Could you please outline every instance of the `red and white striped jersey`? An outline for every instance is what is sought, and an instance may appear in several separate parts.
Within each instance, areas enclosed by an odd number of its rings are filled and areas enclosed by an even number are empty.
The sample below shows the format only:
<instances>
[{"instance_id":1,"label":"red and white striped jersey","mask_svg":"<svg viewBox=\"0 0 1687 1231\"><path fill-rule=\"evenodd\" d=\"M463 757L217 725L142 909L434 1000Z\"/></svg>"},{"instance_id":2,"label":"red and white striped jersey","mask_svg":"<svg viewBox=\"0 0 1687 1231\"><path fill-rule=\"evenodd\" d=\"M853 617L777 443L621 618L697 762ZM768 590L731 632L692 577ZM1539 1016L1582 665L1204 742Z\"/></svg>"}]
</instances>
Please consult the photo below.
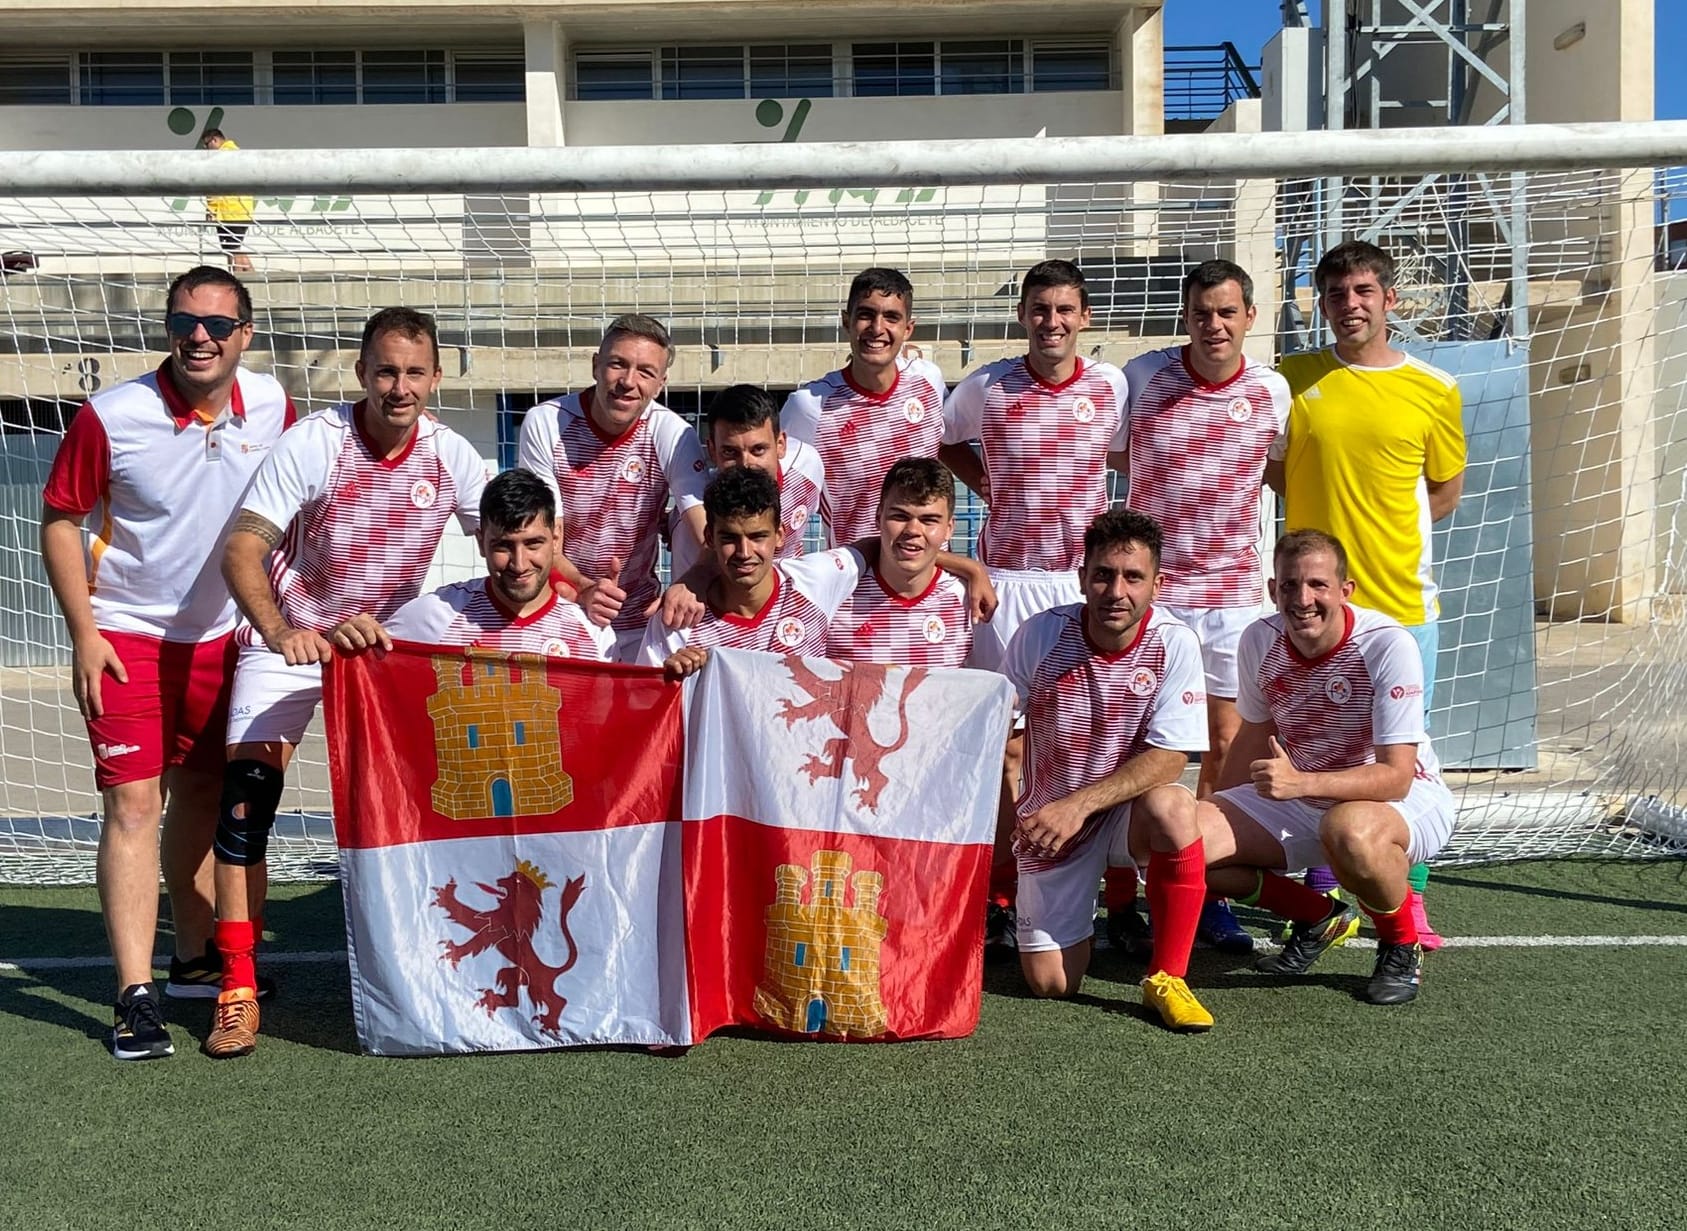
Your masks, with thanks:
<instances>
[{"instance_id":1,"label":"red and white striped jersey","mask_svg":"<svg viewBox=\"0 0 1687 1231\"><path fill-rule=\"evenodd\" d=\"M1440 767L1424 727L1422 661L1414 638L1395 619L1366 608L1347 605L1345 635L1335 648L1314 661L1303 658L1288 639L1281 614L1267 615L1244 630L1238 650L1239 689L1236 705L1244 721L1275 724L1279 741L1296 769L1306 772L1330 772L1375 763L1375 747L1408 744L1417 746L1416 776L1439 782ZM1334 800L1308 797L1305 802L1321 811L1333 806Z\"/></svg>"},{"instance_id":2,"label":"red and white striped jersey","mask_svg":"<svg viewBox=\"0 0 1687 1231\"><path fill-rule=\"evenodd\" d=\"M1002 671L1014 685L1026 726L1025 779L1016 814L1023 820L1043 806L1099 781L1151 747L1194 753L1207 749L1208 730L1200 643L1192 630L1159 608L1150 607L1132 644L1115 655L1099 652L1084 634L1084 605L1074 603L1034 615L1021 626L1008 646ZM1078 835L1051 859L1043 860L1015 850L1033 869L1062 862L1091 837L1103 814L1089 817Z\"/></svg>"},{"instance_id":3,"label":"red and white striped jersey","mask_svg":"<svg viewBox=\"0 0 1687 1231\"><path fill-rule=\"evenodd\" d=\"M939 568L922 594L909 600L889 589L876 569L866 571L831 623L825 655L833 659L866 661L883 664L955 668L964 665L973 639L965 583Z\"/></svg>"},{"instance_id":4,"label":"red and white striped jersey","mask_svg":"<svg viewBox=\"0 0 1687 1231\"><path fill-rule=\"evenodd\" d=\"M877 535L877 506L883 479L893 464L906 457L934 457L944 438L945 383L939 369L928 360L915 359L900 369L895 386L885 395L862 390L851 381L847 367L807 384L790 395L781 412L781 425L789 436L815 447L824 467L825 483L821 506L829 546L845 545Z\"/></svg>"},{"instance_id":5,"label":"red and white striped jersey","mask_svg":"<svg viewBox=\"0 0 1687 1231\"><path fill-rule=\"evenodd\" d=\"M569 560L588 578L606 577L613 557L621 560L620 586L628 596L613 626L620 631L644 627L644 610L658 594L657 567L660 541L670 490L680 512L700 505L707 465L697 434L677 415L654 401L637 422L618 438L606 437L589 416L589 389L539 404L528 412L521 427L516 464L544 478L556 494L563 533L563 549Z\"/></svg>"},{"instance_id":6,"label":"red and white striped jersey","mask_svg":"<svg viewBox=\"0 0 1687 1231\"><path fill-rule=\"evenodd\" d=\"M483 578L449 584L409 601L384 623L387 632L395 639L426 645L466 646L608 662L613 659L616 639L612 630L593 624L578 605L549 591L549 602L528 616L515 616L500 603Z\"/></svg>"},{"instance_id":7,"label":"red and white striped jersey","mask_svg":"<svg viewBox=\"0 0 1687 1231\"><path fill-rule=\"evenodd\" d=\"M379 456L360 427L361 401L313 413L285 435L256 474L242 507L286 531L269 564L277 604L289 626L325 631L356 614L369 612L382 621L419 594L449 518L454 514L466 534L478 530L480 499L487 479L485 463L462 435L424 415L405 449L392 459ZM255 629L243 622L236 635L242 645L262 645Z\"/></svg>"},{"instance_id":8,"label":"red and white striped jersey","mask_svg":"<svg viewBox=\"0 0 1687 1231\"><path fill-rule=\"evenodd\" d=\"M1128 393L1129 507L1154 517L1164 532L1159 601L1171 606L1202 608L1257 607L1264 596L1259 554L1260 496L1267 454L1274 439L1286 428L1290 398L1287 382L1270 367L1245 358L1235 377L1221 384L1206 384L1187 364L1187 347L1171 347L1136 357L1124 369Z\"/></svg>"},{"instance_id":9,"label":"red and white striped jersey","mask_svg":"<svg viewBox=\"0 0 1687 1231\"><path fill-rule=\"evenodd\" d=\"M825 656L828 626L854 589L863 572L863 560L855 550L843 547L773 564L773 591L760 612L748 617L706 611L701 620L689 630L667 629L659 613L651 617L636 662L659 667L672 654L688 646L753 650L783 655Z\"/></svg>"},{"instance_id":10,"label":"red and white striped jersey","mask_svg":"<svg viewBox=\"0 0 1687 1231\"><path fill-rule=\"evenodd\" d=\"M817 516L824 486L824 470L817 451L800 440L787 437L787 451L781 462L778 477L781 501L781 525L785 535L775 559L792 559L804 554L804 542L810 521ZM689 533L681 533L679 511L670 513L668 524L671 549L671 575L675 580L683 577L696 562L702 551L701 545L695 545Z\"/></svg>"},{"instance_id":11,"label":"red and white striped jersey","mask_svg":"<svg viewBox=\"0 0 1687 1231\"><path fill-rule=\"evenodd\" d=\"M1017 570L1067 571L1081 565L1083 532L1108 505L1106 474L1108 453L1126 448L1124 375L1112 364L1079 362L1073 377L1058 387L1041 381L1022 358L996 361L967 376L953 390L946 408L944 444L980 441L991 501L978 544L977 558L990 567Z\"/></svg>"},{"instance_id":12,"label":"red and white striped jersey","mask_svg":"<svg viewBox=\"0 0 1687 1231\"><path fill-rule=\"evenodd\" d=\"M287 392L270 376L238 369L227 410L209 421L197 414L173 385L168 361L153 372L94 394L72 418L51 466L42 497L47 507L84 518L87 579L95 625L102 630L136 633L172 642L195 643L224 636L235 624L237 612L218 568L222 543L251 478L295 417Z\"/></svg>"}]
</instances>

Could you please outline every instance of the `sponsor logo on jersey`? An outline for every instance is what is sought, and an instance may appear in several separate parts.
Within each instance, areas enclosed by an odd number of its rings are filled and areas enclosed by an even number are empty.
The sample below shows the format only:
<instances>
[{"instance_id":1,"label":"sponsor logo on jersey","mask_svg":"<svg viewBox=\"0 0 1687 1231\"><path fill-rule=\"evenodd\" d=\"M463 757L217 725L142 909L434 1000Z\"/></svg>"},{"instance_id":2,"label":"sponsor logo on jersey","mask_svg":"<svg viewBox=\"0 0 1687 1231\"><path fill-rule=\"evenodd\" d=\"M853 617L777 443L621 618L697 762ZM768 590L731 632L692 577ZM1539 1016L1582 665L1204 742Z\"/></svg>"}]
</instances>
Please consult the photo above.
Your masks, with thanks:
<instances>
[{"instance_id":1,"label":"sponsor logo on jersey","mask_svg":"<svg viewBox=\"0 0 1687 1231\"><path fill-rule=\"evenodd\" d=\"M923 421L925 414L925 408L922 400L917 397L909 397L902 405L902 415L909 424L917 424Z\"/></svg>"},{"instance_id":2,"label":"sponsor logo on jersey","mask_svg":"<svg viewBox=\"0 0 1687 1231\"><path fill-rule=\"evenodd\" d=\"M1187 705L1202 704L1206 703L1207 697L1205 693L1191 690L1186 690L1182 695L1183 703Z\"/></svg>"},{"instance_id":3,"label":"sponsor logo on jersey","mask_svg":"<svg viewBox=\"0 0 1687 1231\"><path fill-rule=\"evenodd\" d=\"M1096 416L1096 406L1093 400L1086 396L1080 396L1075 399L1072 405L1072 415L1075 421L1082 424L1087 424L1093 422Z\"/></svg>"},{"instance_id":4,"label":"sponsor logo on jersey","mask_svg":"<svg viewBox=\"0 0 1687 1231\"><path fill-rule=\"evenodd\" d=\"M804 623L798 618L793 616L781 620L776 627L776 639L783 645L787 647L796 647L803 641L806 630Z\"/></svg>"},{"instance_id":5,"label":"sponsor logo on jersey","mask_svg":"<svg viewBox=\"0 0 1687 1231\"><path fill-rule=\"evenodd\" d=\"M922 630L923 635L926 641L931 644L941 644L947 637L947 627L941 617L935 614L931 614L926 617Z\"/></svg>"},{"instance_id":6,"label":"sponsor logo on jersey","mask_svg":"<svg viewBox=\"0 0 1687 1231\"><path fill-rule=\"evenodd\" d=\"M641 483L645 474L645 465L641 458L634 456L627 459L621 467L620 476L623 482L635 485Z\"/></svg>"},{"instance_id":7,"label":"sponsor logo on jersey","mask_svg":"<svg viewBox=\"0 0 1687 1231\"><path fill-rule=\"evenodd\" d=\"M1132 674L1128 686L1133 695L1140 697L1146 697L1152 695L1157 688L1159 682L1155 673L1150 668L1140 667Z\"/></svg>"},{"instance_id":8,"label":"sponsor logo on jersey","mask_svg":"<svg viewBox=\"0 0 1687 1231\"><path fill-rule=\"evenodd\" d=\"M1396 701L1401 700L1409 696L1421 696L1423 692L1422 687L1414 685L1410 686L1396 685L1390 689L1390 697Z\"/></svg>"},{"instance_id":9,"label":"sponsor logo on jersey","mask_svg":"<svg viewBox=\"0 0 1687 1231\"><path fill-rule=\"evenodd\" d=\"M1325 695L1328 701L1336 705L1343 705L1352 699L1353 692L1351 684L1343 676L1331 676L1325 683L1324 688Z\"/></svg>"},{"instance_id":10,"label":"sponsor logo on jersey","mask_svg":"<svg viewBox=\"0 0 1687 1231\"><path fill-rule=\"evenodd\" d=\"M252 442L242 441L240 445L240 452L243 454L252 454L270 451L271 446L269 442Z\"/></svg>"},{"instance_id":11,"label":"sponsor logo on jersey","mask_svg":"<svg viewBox=\"0 0 1687 1231\"><path fill-rule=\"evenodd\" d=\"M130 754L141 750L140 745L101 743L96 746L96 751L102 759L112 759Z\"/></svg>"},{"instance_id":12,"label":"sponsor logo on jersey","mask_svg":"<svg viewBox=\"0 0 1687 1231\"><path fill-rule=\"evenodd\" d=\"M1238 397L1231 400L1227 408L1227 414L1230 420L1238 424L1247 422L1252 416L1253 412L1252 404L1246 398Z\"/></svg>"},{"instance_id":13,"label":"sponsor logo on jersey","mask_svg":"<svg viewBox=\"0 0 1687 1231\"><path fill-rule=\"evenodd\" d=\"M433 483L424 479L418 479L412 485L409 493L411 502L416 509L427 509L433 506L437 499L437 489Z\"/></svg>"}]
</instances>

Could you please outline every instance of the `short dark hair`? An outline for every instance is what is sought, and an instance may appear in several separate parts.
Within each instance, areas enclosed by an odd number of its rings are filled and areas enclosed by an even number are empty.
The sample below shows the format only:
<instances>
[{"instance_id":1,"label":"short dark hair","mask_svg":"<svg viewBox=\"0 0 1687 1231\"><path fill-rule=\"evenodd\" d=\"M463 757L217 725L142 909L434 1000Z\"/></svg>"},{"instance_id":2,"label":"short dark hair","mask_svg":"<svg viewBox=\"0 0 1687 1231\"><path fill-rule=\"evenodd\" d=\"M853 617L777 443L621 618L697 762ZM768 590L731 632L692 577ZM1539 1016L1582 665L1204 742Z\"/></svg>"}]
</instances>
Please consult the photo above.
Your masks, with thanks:
<instances>
[{"instance_id":1,"label":"short dark hair","mask_svg":"<svg viewBox=\"0 0 1687 1231\"><path fill-rule=\"evenodd\" d=\"M650 339L665 348L668 364L672 364L676 353L671 335L666 327L653 317L640 313L628 313L615 317L606 328L599 347L599 355L619 336L630 336Z\"/></svg>"},{"instance_id":2,"label":"short dark hair","mask_svg":"<svg viewBox=\"0 0 1687 1231\"><path fill-rule=\"evenodd\" d=\"M711 526L728 517L752 517L765 513L772 513L775 526L779 524L780 494L778 485L774 478L763 471L749 467L738 467L722 472L707 485L703 498L707 524Z\"/></svg>"},{"instance_id":3,"label":"short dark hair","mask_svg":"<svg viewBox=\"0 0 1687 1231\"><path fill-rule=\"evenodd\" d=\"M482 530L497 529L507 531L518 530L537 517L543 517L547 525L554 525L556 517L556 499L548 484L533 472L519 468L500 472L485 485L479 507Z\"/></svg>"},{"instance_id":4,"label":"short dark hair","mask_svg":"<svg viewBox=\"0 0 1687 1231\"><path fill-rule=\"evenodd\" d=\"M850 314L861 300L874 293L902 298L910 314L914 307L914 296L911 282L901 271L886 267L870 267L857 274L851 283L846 300L845 312Z\"/></svg>"},{"instance_id":5,"label":"short dark hair","mask_svg":"<svg viewBox=\"0 0 1687 1231\"><path fill-rule=\"evenodd\" d=\"M187 294L207 286L221 287L232 290L236 296L239 315L242 322L252 322L254 313L250 293L243 283L226 270L208 265L199 265L176 277L170 284L167 293L166 312L175 311L175 300L179 294Z\"/></svg>"},{"instance_id":6,"label":"short dark hair","mask_svg":"<svg viewBox=\"0 0 1687 1231\"><path fill-rule=\"evenodd\" d=\"M393 306L379 310L367 320L362 334L359 353L360 360L364 359L374 340L382 334L394 333L411 340L427 340L431 345L435 369L441 367L437 323L431 314L403 306Z\"/></svg>"},{"instance_id":7,"label":"short dark hair","mask_svg":"<svg viewBox=\"0 0 1687 1231\"><path fill-rule=\"evenodd\" d=\"M1221 286L1227 282L1237 282L1246 308L1252 308L1254 303L1254 286L1252 278L1240 265L1227 260L1215 259L1202 262L1191 268L1182 279L1181 296L1182 304L1187 307L1193 289L1209 290Z\"/></svg>"},{"instance_id":8,"label":"short dark hair","mask_svg":"<svg viewBox=\"0 0 1687 1231\"><path fill-rule=\"evenodd\" d=\"M1049 259L1038 263L1026 272L1021 282L1020 307L1025 306L1033 290L1044 288L1075 287L1079 293L1080 305L1086 309L1091 305L1084 275L1076 264L1062 259Z\"/></svg>"},{"instance_id":9,"label":"short dark hair","mask_svg":"<svg viewBox=\"0 0 1687 1231\"><path fill-rule=\"evenodd\" d=\"M1273 550L1273 564L1274 572L1285 561L1324 551L1331 554L1336 564L1338 581L1348 580L1349 561L1345 547L1335 536L1316 529L1299 529L1286 533L1278 539Z\"/></svg>"},{"instance_id":10,"label":"short dark hair","mask_svg":"<svg viewBox=\"0 0 1687 1231\"><path fill-rule=\"evenodd\" d=\"M765 389L752 384L743 383L725 387L712 398L705 412L705 433L711 440L714 427L717 423L740 429L752 429L770 421L776 440L780 431L780 407L778 401Z\"/></svg>"},{"instance_id":11,"label":"short dark hair","mask_svg":"<svg viewBox=\"0 0 1687 1231\"><path fill-rule=\"evenodd\" d=\"M1135 545L1145 548L1150 552L1157 570L1160 562L1163 544L1163 533L1157 521L1147 514L1127 508L1117 508L1106 511L1095 518L1084 533L1084 561L1087 566L1092 559L1107 550Z\"/></svg>"},{"instance_id":12,"label":"short dark hair","mask_svg":"<svg viewBox=\"0 0 1687 1231\"><path fill-rule=\"evenodd\" d=\"M1382 248L1362 240L1352 240L1338 244L1323 255L1314 269L1314 282L1317 293L1321 295L1330 281L1351 273L1370 273L1375 275L1381 288L1385 291L1396 284L1396 266L1392 257Z\"/></svg>"},{"instance_id":13,"label":"short dark hair","mask_svg":"<svg viewBox=\"0 0 1687 1231\"><path fill-rule=\"evenodd\" d=\"M894 463L882 481L878 507L882 511L892 491L904 491L911 500L923 504L942 498L952 514L956 503L955 479L949 468L937 459L929 457L906 457Z\"/></svg>"},{"instance_id":14,"label":"short dark hair","mask_svg":"<svg viewBox=\"0 0 1687 1231\"><path fill-rule=\"evenodd\" d=\"M200 138L201 142L207 141L213 139L220 140L227 140L226 134L219 128L213 127L203 131Z\"/></svg>"}]
</instances>

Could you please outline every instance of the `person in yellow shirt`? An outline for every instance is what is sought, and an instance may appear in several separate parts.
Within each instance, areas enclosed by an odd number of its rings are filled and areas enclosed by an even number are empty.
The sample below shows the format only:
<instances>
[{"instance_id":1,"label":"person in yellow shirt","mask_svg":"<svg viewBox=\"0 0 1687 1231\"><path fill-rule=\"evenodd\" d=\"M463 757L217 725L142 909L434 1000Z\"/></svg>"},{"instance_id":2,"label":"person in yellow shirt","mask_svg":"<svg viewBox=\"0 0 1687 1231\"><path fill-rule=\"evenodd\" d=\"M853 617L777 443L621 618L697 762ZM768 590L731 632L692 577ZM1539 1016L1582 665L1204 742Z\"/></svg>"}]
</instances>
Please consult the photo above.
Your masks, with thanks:
<instances>
[{"instance_id":1,"label":"person in yellow shirt","mask_svg":"<svg viewBox=\"0 0 1687 1231\"><path fill-rule=\"evenodd\" d=\"M1273 445L1265 479L1284 499L1286 529L1319 529L1347 545L1356 586L1353 601L1396 618L1415 637L1423 660L1425 713L1434 691L1439 606L1432 568L1431 526L1454 511L1462 493L1466 456L1461 393L1453 376L1391 346L1386 315L1397 304L1394 261L1385 251L1362 240L1336 245L1321 258L1313 273L1321 311L1336 339L1334 347L1284 357L1278 366L1293 395L1286 431ZM1411 869L1412 908L1425 949L1443 942L1428 923L1422 901L1429 870L1421 863ZM1307 884L1327 892L1328 869L1310 869Z\"/></svg>"},{"instance_id":2,"label":"person in yellow shirt","mask_svg":"<svg viewBox=\"0 0 1687 1231\"><path fill-rule=\"evenodd\" d=\"M228 260L230 271L249 272L254 268L250 258L243 250L245 236L253 221L255 210L255 199L250 196L229 196L207 197L207 218L216 225L218 241ZM209 128L201 137L200 148L213 150L234 150L239 147L218 128Z\"/></svg>"}]
</instances>

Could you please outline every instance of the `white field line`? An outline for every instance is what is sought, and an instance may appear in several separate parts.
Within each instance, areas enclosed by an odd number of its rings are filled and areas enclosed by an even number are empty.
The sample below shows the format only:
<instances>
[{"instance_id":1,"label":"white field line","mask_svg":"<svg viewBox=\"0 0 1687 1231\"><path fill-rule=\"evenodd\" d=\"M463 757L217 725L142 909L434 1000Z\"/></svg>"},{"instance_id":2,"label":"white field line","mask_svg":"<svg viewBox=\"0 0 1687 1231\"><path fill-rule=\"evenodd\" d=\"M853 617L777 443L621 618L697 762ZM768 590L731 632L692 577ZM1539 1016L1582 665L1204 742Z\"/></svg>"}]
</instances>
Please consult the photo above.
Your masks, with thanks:
<instances>
[{"instance_id":1,"label":"white field line","mask_svg":"<svg viewBox=\"0 0 1687 1231\"><path fill-rule=\"evenodd\" d=\"M1687 935L1600 936L1596 935L1562 935L1558 936L1467 936L1446 938L1446 949L1650 947L1687 947ZM110 957L96 956L42 957L0 961L0 973L109 968L112 964ZM335 963L347 961L346 951L263 952L263 964L300 965ZM1374 949L1377 942L1368 938L1356 938L1345 943L1345 948ZM168 969L169 954L154 957L154 969ZM1275 950L1278 946L1256 937L1256 947L1262 952Z\"/></svg>"}]
</instances>

